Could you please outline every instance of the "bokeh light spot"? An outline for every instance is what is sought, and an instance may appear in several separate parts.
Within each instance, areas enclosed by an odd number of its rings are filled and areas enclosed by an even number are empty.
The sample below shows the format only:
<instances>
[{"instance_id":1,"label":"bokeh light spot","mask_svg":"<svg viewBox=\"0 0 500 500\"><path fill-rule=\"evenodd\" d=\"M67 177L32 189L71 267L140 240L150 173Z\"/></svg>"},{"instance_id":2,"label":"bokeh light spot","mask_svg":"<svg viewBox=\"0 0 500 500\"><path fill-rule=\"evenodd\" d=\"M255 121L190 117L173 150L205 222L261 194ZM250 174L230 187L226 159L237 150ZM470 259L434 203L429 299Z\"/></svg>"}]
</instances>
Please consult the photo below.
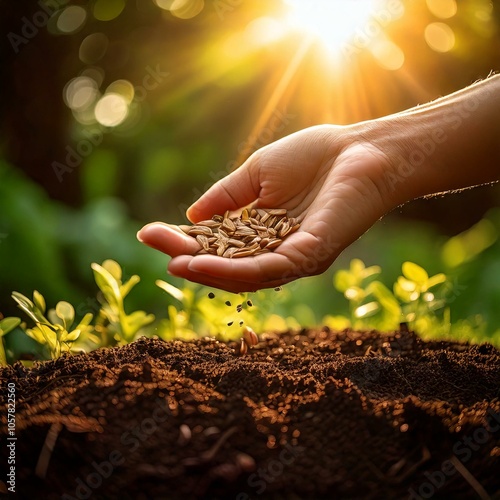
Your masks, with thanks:
<instances>
[{"instance_id":1,"label":"bokeh light spot","mask_svg":"<svg viewBox=\"0 0 500 500\"><path fill-rule=\"evenodd\" d=\"M189 19L194 17L202 11L204 7L204 0L174 0L170 9L171 14L181 19Z\"/></svg>"},{"instance_id":2,"label":"bokeh light spot","mask_svg":"<svg viewBox=\"0 0 500 500\"><path fill-rule=\"evenodd\" d=\"M450 51L455 46L455 35L451 27L444 23L439 22L430 23L426 28L424 34L425 40L431 49L442 53Z\"/></svg>"},{"instance_id":3,"label":"bokeh light spot","mask_svg":"<svg viewBox=\"0 0 500 500\"><path fill-rule=\"evenodd\" d=\"M399 69L404 65L405 57L403 50L393 42L389 40L383 40L374 44L370 50L380 66L385 69L394 71Z\"/></svg>"},{"instance_id":4,"label":"bokeh light spot","mask_svg":"<svg viewBox=\"0 0 500 500\"><path fill-rule=\"evenodd\" d=\"M457 5L456 0L426 0L427 6L430 12L435 16L443 19L447 19L453 17L457 12Z\"/></svg>"},{"instance_id":5,"label":"bokeh light spot","mask_svg":"<svg viewBox=\"0 0 500 500\"><path fill-rule=\"evenodd\" d=\"M82 42L79 49L79 57L81 61L87 64L93 64L101 59L105 54L109 45L109 41L106 35L102 33L93 33L85 38Z\"/></svg>"},{"instance_id":6,"label":"bokeh light spot","mask_svg":"<svg viewBox=\"0 0 500 500\"><path fill-rule=\"evenodd\" d=\"M103 69L99 67L94 66L92 67L88 67L86 68L81 72L81 76L86 76L92 79L96 82L98 88L101 86L104 79L105 73Z\"/></svg>"},{"instance_id":7,"label":"bokeh light spot","mask_svg":"<svg viewBox=\"0 0 500 500\"><path fill-rule=\"evenodd\" d=\"M159 7L165 10L170 10L175 1L176 0L154 0L154 3Z\"/></svg>"},{"instance_id":8,"label":"bokeh light spot","mask_svg":"<svg viewBox=\"0 0 500 500\"><path fill-rule=\"evenodd\" d=\"M87 76L79 76L69 81L66 85L63 92L63 97L66 104L69 108L75 111L83 111L93 104L98 94L98 87L96 81Z\"/></svg>"},{"instance_id":9,"label":"bokeh light spot","mask_svg":"<svg viewBox=\"0 0 500 500\"><path fill-rule=\"evenodd\" d=\"M106 93L113 94L117 94L121 96L126 100L127 104L131 103L134 97L134 86L127 80L121 79L117 80L110 84L106 90Z\"/></svg>"},{"instance_id":10,"label":"bokeh light spot","mask_svg":"<svg viewBox=\"0 0 500 500\"><path fill-rule=\"evenodd\" d=\"M96 19L102 21L109 21L114 19L120 15L123 10L125 6L125 0L97 0L94 5L93 10L93 14Z\"/></svg>"},{"instance_id":11,"label":"bokeh light spot","mask_svg":"<svg viewBox=\"0 0 500 500\"><path fill-rule=\"evenodd\" d=\"M94 112L96 120L101 124L108 127L113 127L118 125L124 121L128 114L128 105L126 99L122 96L118 94L108 93L101 98L96 104Z\"/></svg>"},{"instance_id":12,"label":"bokeh light spot","mask_svg":"<svg viewBox=\"0 0 500 500\"><path fill-rule=\"evenodd\" d=\"M57 28L61 33L70 34L75 32L81 28L85 22L87 16L87 12L83 7L79 6L68 6L62 11L58 17L57 22Z\"/></svg>"}]
</instances>

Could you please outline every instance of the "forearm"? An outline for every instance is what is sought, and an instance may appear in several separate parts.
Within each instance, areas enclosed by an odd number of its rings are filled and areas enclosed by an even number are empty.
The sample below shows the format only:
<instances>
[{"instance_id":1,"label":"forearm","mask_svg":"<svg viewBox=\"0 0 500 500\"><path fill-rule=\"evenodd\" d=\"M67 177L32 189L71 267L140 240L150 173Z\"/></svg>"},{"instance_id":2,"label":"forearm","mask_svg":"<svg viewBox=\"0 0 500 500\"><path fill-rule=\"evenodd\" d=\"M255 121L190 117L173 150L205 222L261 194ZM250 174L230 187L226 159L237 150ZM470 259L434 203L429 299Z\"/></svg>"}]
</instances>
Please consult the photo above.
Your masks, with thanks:
<instances>
[{"instance_id":1,"label":"forearm","mask_svg":"<svg viewBox=\"0 0 500 500\"><path fill-rule=\"evenodd\" d=\"M398 114L359 124L359 131L363 137L386 154L390 164L385 180L388 189L398 203L426 195L500 180L500 74L433 102Z\"/></svg>"}]
</instances>

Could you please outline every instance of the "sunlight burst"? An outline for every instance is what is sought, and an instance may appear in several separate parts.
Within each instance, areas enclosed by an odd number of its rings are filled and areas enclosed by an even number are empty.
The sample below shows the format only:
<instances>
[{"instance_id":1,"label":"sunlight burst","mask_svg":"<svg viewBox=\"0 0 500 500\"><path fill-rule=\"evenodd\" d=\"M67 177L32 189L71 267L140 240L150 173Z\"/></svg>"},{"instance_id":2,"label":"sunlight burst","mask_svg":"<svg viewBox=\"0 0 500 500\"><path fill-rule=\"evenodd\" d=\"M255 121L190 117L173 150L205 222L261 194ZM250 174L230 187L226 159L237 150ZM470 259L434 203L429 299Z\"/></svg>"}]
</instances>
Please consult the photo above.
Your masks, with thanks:
<instances>
[{"instance_id":1,"label":"sunlight burst","mask_svg":"<svg viewBox=\"0 0 500 500\"><path fill-rule=\"evenodd\" d=\"M291 27L317 38L331 51L339 50L345 42L364 26L373 13L377 0L285 0L290 8L287 20Z\"/></svg>"}]
</instances>

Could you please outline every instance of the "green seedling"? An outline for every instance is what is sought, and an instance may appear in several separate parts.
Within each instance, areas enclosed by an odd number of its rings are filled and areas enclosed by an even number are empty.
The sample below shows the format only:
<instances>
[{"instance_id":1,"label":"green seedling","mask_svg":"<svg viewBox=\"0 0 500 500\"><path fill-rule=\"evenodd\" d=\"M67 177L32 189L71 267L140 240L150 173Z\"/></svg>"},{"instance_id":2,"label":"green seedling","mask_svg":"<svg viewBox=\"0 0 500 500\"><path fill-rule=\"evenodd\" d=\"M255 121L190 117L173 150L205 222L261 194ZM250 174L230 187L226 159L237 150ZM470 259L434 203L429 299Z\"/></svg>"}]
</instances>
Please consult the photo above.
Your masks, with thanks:
<instances>
[{"instance_id":1,"label":"green seedling","mask_svg":"<svg viewBox=\"0 0 500 500\"><path fill-rule=\"evenodd\" d=\"M413 262L404 262L402 266L402 276L399 276L393 288L395 297L399 300L402 306L404 321L415 328L421 330L426 330L432 327L436 329L441 322L440 329L444 333L449 333L451 325L449 307L447 307L447 297L452 285L444 273L439 273L430 277L425 269ZM438 312L442 312L443 318L439 318Z\"/></svg>"},{"instance_id":2,"label":"green seedling","mask_svg":"<svg viewBox=\"0 0 500 500\"><path fill-rule=\"evenodd\" d=\"M2 337L8 333L13 330L21 324L21 319L16 317L8 317L0 320L0 365L7 365L7 360L4 346Z\"/></svg>"},{"instance_id":3,"label":"green seedling","mask_svg":"<svg viewBox=\"0 0 500 500\"><path fill-rule=\"evenodd\" d=\"M133 275L127 282L122 282L122 270L119 264L113 260L105 260L102 265L95 263L91 264L96 283L103 295L99 299L101 307L96 323L96 330L102 334L102 345L112 345L116 342L120 345L126 344L134 340L141 329L153 322L155 318L153 314L147 314L143 311L137 311L127 314L124 308L124 299L135 285L140 281L139 276Z\"/></svg>"},{"instance_id":4,"label":"green seedling","mask_svg":"<svg viewBox=\"0 0 500 500\"><path fill-rule=\"evenodd\" d=\"M349 270L338 270L334 277L334 285L337 290L343 293L345 298L349 301L350 323L352 328L361 328L376 327L382 329L390 328L399 322L401 315L400 305L391 292L383 283L373 279L381 273L381 268L377 266L366 267L363 261L359 259L352 259Z\"/></svg>"},{"instance_id":5,"label":"green seedling","mask_svg":"<svg viewBox=\"0 0 500 500\"><path fill-rule=\"evenodd\" d=\"M452 286L445 274L441 273L431 276L420 266L412 262L404 262L402 266L402 274L393 285L393 292L380 281L374 279L382 272L379 266L366 267L360 259L354 259L350 265L350 270L339 270L334 277L334 284L336 289L342 292L349 302L350 312L350 326L354 328L376 328L388 330L397 328L400 322L404 322L421 333L425 333L431 330L439 334L449 334L451 329L450 311L447 305L447 297Z\"/></svg>"},{"instance_id":6,"label":"green seedling","mask_svg":"<svg viewBox=\"0 0 500 500\"><path fill-rule=\"evenodd\" d=\"M35 327L26 329L26 334L45 347L48 351L52 359L56 359L64 352L70 352L75 341L79 338L82 333L89 329L89 325L93 316L91 313L86 314L77 326L72 329L75 317L75 312L73 306L67 302L63 301L58 302L55 308L48 311L45 317L46 305L44 297L38 291L34 291L33 296L33 301L18 292L13 292L12 297L17 303L19 308L29 316L35 323Z\"/></svg>"},{"instance_id":7,"label":"green seedling","mask_svg":"<svg viewBox=\"0 0 500 500\"><path fill-rule=\"evenodd\" d=\"M218 290L215 293L206 287L190 284L186 284L182 289L162 280L157 280L156 285L171 296L178 304L168 304L168 322L164 322L157 332L163 339L182 338L187 340L204 335L219 337L225 340L239 338L243 327L251 325L257 328L262 324L260 303L264 293L257 292L250 299L248 294L235 294Z\"/></svg>"}]
</instances>

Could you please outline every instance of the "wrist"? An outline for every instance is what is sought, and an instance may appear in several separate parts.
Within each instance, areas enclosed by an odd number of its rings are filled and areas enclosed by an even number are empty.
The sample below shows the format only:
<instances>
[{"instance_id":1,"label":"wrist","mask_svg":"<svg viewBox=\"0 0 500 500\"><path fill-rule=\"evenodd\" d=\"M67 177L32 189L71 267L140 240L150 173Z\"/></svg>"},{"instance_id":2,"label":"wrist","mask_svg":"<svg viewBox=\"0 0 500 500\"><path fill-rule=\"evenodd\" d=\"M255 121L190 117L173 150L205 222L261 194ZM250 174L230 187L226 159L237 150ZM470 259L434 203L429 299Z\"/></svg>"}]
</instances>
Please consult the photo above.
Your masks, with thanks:
<instances>
[{"instance_id":1,"label":"wrist","mask_svg":"<svg viewBox=\"0 0 500 500\"><path fill-rule=\"evenodd\" d=\"M384 181L389 192L397 205L415 198L445 191L459 189L494 181L499 179L500 148L498 144L500 137L500 74L449 96L419 107L394 115L357 124L351 127L357 135L385 153L387 160L387 169L384 173Z\"/></svg>"}]
</instances>

